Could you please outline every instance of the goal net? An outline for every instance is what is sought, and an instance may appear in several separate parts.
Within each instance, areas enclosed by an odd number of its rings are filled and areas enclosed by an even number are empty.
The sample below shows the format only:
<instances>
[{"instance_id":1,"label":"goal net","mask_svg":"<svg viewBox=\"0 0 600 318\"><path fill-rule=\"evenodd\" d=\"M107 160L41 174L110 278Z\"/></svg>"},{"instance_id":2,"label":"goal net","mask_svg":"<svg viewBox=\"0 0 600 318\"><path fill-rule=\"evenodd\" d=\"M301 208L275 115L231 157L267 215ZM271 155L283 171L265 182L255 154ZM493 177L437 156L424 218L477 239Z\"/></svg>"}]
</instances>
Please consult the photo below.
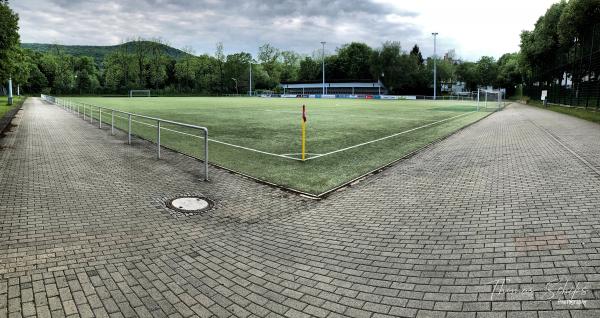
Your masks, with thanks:
<instances>
[{"instance_id":1,"label":"goal net","mask_svg":"<svg viewBox=\"0 0 600 318\"><path fill-rule=\"evenodd\" d=\"M149 90L130 90L129 95L130 98L137 97L151 97L151 91Z\"/></svg>"},{"instance_id":2,"label":"goal net","mask_svg":"<svg viewBox=\"0 0 600 318\"><path fill-rule=\"evenodd\" d=\"M477 105L478 109L492 110L496 110L501 109L505 106L504 95L504 90L487 90L481 89L477 91Z\"/></svg>"}]
</instances>

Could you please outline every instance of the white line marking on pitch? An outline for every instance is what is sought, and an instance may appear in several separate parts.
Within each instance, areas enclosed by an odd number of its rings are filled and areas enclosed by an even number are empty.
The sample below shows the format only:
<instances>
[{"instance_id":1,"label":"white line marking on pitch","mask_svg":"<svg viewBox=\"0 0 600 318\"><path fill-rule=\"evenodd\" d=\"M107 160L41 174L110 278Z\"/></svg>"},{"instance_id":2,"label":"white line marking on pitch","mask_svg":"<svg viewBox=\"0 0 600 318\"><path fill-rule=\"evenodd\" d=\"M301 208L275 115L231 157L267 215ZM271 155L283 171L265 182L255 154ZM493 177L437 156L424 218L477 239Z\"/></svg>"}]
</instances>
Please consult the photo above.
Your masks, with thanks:
<instances>
[{"instance_id":1,"label":"white line marking on pitch","mask_svg":"<svg viewBox=\"0 0 600 318\"><path fill-rule=\"evenodd\" d=\"M208 140L211 142L217 143L237 148L255 152L273 156L294 160L298 161L302 161L301 159L287 156L288 155L281 155L264 151L251 148L233 144L213 139L209 138ZM197 138L199 139L203 139L205 137L192 134L171 129L163 127L161 127L161 130L171 131L172 132ZM132 122L134 122L151 127L156 127L158 126L138 121L132 119ZM127 119L127 118L119 116L114 116L123 119Z\"/></svg>"},{"instance_id":2,"label":"white line marking on pitch","mask_svg":"<svg viewBox=\"0 0 600 318\"><path fill-rule=\"evenodd\" d=\"M362 146L380 141L391 138L414 131L420 129L424 128L440 123L454 119L463 116L476 112L477 111L472 111L467 113L458 115L428 124L411 129L380 138L348 147L330 152L306 159L306 160L310 160L337 153L341 152Z\"/></svg>"},{"instance_id":3,"label":"white line marking on pitch","mask_svg":"<svg viewBox=\"0 0 600 318\"><path fill-rule=\"evenodd\" d=\"M434 122L414 128L380 138L333 151L325 154L314 154L314 156L303 160L306 161L322 157L341 152L362 146L384 140L391 138L417 130L467 115L478 111L473 111L458 115ZM208 140L212 142L259 153L298 161L302 161L302 159L288 156L291 155L299 155L297 154L277 154L264 151L242 146L221 141L209 138ZM193 137L200 139L204 139L204 137L166 128L161 127L161 129ZM131 121L151 127L156 127L156 125L146 123L134 120ZM128 119L117 115L114 116L122 119Z\"/></svg>"}]
</instances>

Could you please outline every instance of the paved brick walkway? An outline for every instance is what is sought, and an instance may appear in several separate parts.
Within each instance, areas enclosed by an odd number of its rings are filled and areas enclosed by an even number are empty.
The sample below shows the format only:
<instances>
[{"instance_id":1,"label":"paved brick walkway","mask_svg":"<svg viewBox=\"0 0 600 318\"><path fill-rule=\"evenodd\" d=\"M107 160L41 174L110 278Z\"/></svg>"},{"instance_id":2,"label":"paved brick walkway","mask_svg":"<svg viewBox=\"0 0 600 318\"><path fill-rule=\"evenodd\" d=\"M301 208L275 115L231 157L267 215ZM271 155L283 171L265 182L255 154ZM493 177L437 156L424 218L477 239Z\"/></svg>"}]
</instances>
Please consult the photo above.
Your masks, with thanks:
<instances>
[{"instance_id":1,"label":"paved brick walkway","mask_svg":"<svg viewBox=\"0 0 600 318\"><path fill-rule=\"evenodd\" d=\"M199 163L181 155L163 152L164 160L155 160L152 146L138 140L132 146L58 108L33 99L27 102L13 130L0 143L0 317L52 316L113 317L311 317L600 317L600 174L600 126L536 108L515 105L468 128L388 170L317 203L214 169L211 183L200 182ZM181 193L206 195L216 200L216 209L201 216L181 217L164 210L162 201Z\"/></svg>"}]
</instances>

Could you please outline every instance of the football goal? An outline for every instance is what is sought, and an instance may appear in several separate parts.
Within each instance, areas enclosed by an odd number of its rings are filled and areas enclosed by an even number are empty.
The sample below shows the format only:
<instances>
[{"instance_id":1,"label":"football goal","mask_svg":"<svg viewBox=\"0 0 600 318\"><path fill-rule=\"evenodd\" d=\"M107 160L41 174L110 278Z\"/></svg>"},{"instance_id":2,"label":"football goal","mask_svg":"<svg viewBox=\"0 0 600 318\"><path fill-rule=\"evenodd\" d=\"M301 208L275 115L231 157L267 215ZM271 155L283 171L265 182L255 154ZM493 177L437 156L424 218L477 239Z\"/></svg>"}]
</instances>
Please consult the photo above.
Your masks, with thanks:
<instances>
[{"instance_id":1,"label":"football goal","mask_svg":"<svg viewBox=\"0 0 600 318\"><path fill-rule=\"evenodd\" d=\"M151 97L151 91L149 90L130 90L129 92L129 96L130 98L137 97Z\"/></svg>"},{"instance_id":2,"label":"football goal","mask_svg":"<svg viewBox=\"0 0 600 318\"><path fill-rule=\"evenodd\" d=\"M504 95L504 90L491 90L479 89L477 92L477 107L478 109L482 108L487 109L501 109L505 106Z\"/></svg>"}]
</instances>

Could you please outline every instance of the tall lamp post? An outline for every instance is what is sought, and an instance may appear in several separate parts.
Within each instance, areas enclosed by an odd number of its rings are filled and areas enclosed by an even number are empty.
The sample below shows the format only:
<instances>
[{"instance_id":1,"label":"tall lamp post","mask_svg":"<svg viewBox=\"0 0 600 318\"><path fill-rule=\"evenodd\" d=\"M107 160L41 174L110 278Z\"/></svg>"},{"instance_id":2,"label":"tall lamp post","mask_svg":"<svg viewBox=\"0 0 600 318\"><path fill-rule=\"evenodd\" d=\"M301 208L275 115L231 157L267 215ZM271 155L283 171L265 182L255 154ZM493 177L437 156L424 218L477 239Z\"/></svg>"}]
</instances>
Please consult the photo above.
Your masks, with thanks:
<instances>
[{"instance_id":1,"label":"tall lamp post","mask_svg":"<svg viewBox=\"0 0 600 318\"><path fill-rule=\"evenodd\" d=\"M322 90L323 88L322 94L325 95L325 46L326 42L324 41L323 41L319 43L323 44L322 45L322 60L323 58L322 65L323 81L323 85Z\"/></svg>"},{"instance_id":2,"label":"tall lamp post","mask_svg":"<svg viewBox=\"0 0 600 318\"><path fill-rule=\"evenodd\" d=\"M8 105L12 105L13 103L12 83L12 78L10 77L9 76L8 87Z\"/></svg>"},{"instance_id":3,"label":"tall lamp post","mask_svg":"<svg viewBox=\"0 0 600 318\"><path fill-rule=\"evenodd\" d=\"M248 63L250 64L249 69L249 95L252 96L252 62Z\"/></svg>"},{"instance_id":4,"label":"tall lamp post","mask_svg":"<svg viewBox=\"0 0 600 318\"><path fill-rule=\"evenodd\" d=\"M434 86L434 92L433 99L436 100L437 96L437 67L436 62L437 58L436 51L436 38L438 34L437 32L432 33L432 34L434 38L434 53L433 57L434 61L433 80Z\"/></svg>"}]
</instances>

